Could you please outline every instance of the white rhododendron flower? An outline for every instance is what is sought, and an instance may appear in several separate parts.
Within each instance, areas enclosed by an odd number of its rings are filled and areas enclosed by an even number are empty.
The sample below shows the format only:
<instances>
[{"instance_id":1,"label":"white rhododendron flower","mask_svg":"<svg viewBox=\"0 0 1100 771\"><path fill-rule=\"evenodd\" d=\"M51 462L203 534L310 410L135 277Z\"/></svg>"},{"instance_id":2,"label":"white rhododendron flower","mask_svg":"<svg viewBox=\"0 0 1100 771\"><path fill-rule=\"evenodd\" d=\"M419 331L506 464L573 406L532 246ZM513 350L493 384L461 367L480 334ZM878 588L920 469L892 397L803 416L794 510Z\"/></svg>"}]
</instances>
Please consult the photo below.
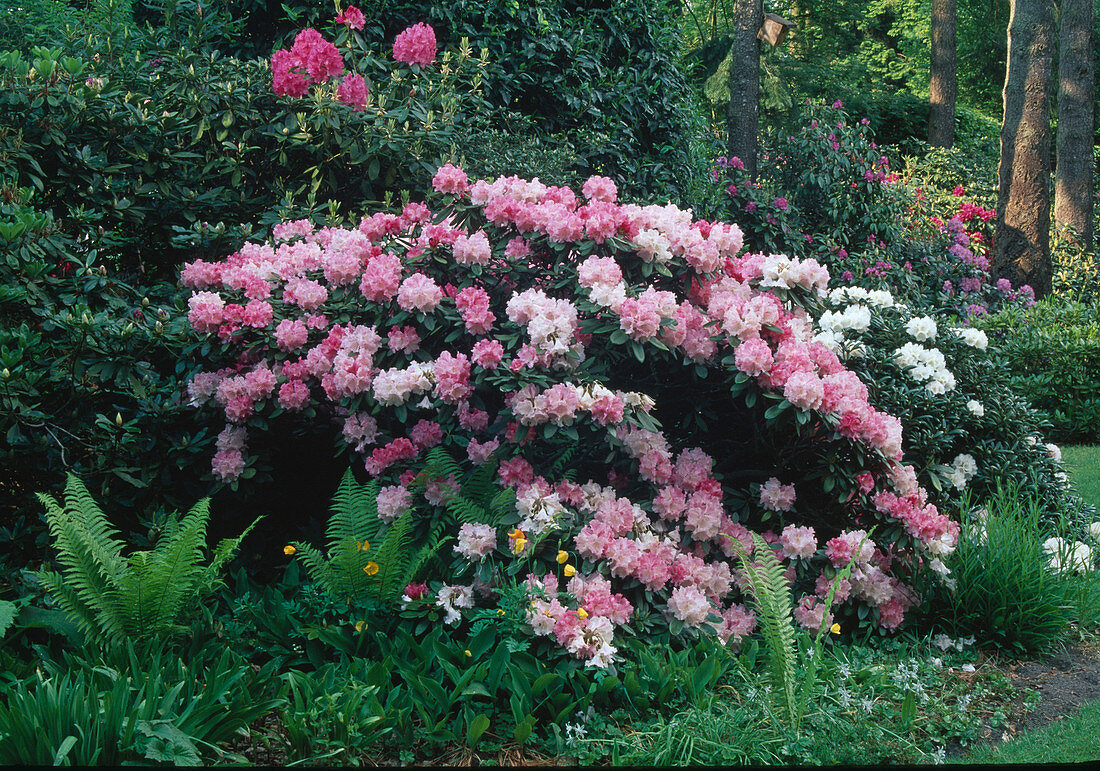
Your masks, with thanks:
<instances>
[{"instance_id":1,"label":"white rhododendron flower","mask_svg":"<svg viewBox=\"0 0 1100 771\"><path fill-rule=\"evenodd\" d=\"M937 335L938 331L936 323L931 317L926 316L911 318L906 325L907 332L916 340L921 341L933 340Z\"/></svg>"},{"instance_id":2,"label":"white rhododendron flower","mask_svg":"<svg viewBox=\"0 0 1100 771\"><path fill-rule=\"evenodd\" d=\"M977 329L969 328L952 328L952 331L963 340L966 344L979 350L986 350L988 346L988 337L985 332Z\"/></svg>"},{"instance_id":3,"label":"white rhododendron flower","mask_svg":"<svg viewBox=\"0 0 1100 771\"><path fill-rule=\"evenodd\" d=\"M982 417L985 413L984 407L981 402L974 400L969 400L966 405L968 410L977 417Z\"/></svg>"}]
</instances>

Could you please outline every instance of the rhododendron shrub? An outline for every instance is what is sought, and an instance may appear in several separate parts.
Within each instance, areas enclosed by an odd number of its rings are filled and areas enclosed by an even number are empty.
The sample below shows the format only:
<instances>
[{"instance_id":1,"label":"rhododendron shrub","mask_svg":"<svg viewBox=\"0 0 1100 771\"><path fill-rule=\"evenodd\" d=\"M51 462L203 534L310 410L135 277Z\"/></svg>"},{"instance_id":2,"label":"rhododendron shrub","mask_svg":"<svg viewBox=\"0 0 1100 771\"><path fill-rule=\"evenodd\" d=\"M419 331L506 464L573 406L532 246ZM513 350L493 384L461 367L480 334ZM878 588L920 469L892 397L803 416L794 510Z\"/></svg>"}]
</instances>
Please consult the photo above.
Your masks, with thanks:
<instances>
[{"instance_id":1,"label":"rhododendron shrub","mask_svg":"<svg viewBox=\"0 0 1100 771\"><path fill-rule=\"evenodd\" d=\"M808 103L803 110L802 125L794 134L772 138L764 152L760 181L751 180L739 158L716 158L711 177L723 190L724 208L746 229L746 239L752 248L814 258L828 266L835 283L891 292L899 301L963 317L992 313L1007 305L1026 307L1035 300L1031 288L991 279L989 257L992 212L958 195L950 197L951 206L933 211L922 188L911 189L891 166L891 161L871 137L868 119L853 120L838 102L831 105Z\"/></svg>"},{"instance_id":2,"label":"rhododendron shrub","mask_svg":"<svg viewBox=\"0 0 1100 771\"><path fill-rule=\"evenodd\" d=\"M594 176L580 192L516 178L470 181L461 169L446 164L434 175L432 204L409 203L400 214L374 213L352 228L314 228L307 222L283 223L270 242L248 244L221 262L194 261L182 271L193 328L234 358L232 365L201 374L189 386L190 401L225 421L212 467L217 478L231 483L248 469L251 434L285 412L332 424L338 439L381 484L379 515L388 522L412 507L428 523L438 519L459 480L423 472L426 453L445 450L474 468L488 463L500 488L515 492L515 510L490 535L481 521L456 529L458 564L505 565L529 578L529 628L598 667L612 662L619 627L711 633L735 642L753 626L732 544L751 546L750 530L760 531L789 568L809 626L822 623L818 607L833 576L856 554L849 586L832 611L896 629L956 542L958 527L918 482L918 471L903 457L903 423L869 403L869 388L820 338L815 316L829 288L829 271L816 261L745 252L737 225L699 220L678 207L621 204L612 181ZM455 623L474 599L452 568L434 600Z\"/></svg>"},{"instance_id":3,"label":"rhododendron shrub","mask_svg":"<svg viewBox=\"0 0 1100 771\"><path fill-rule=\"evenodd\" d=\"M906 428L902 445L907 461L921 471L921 479L939 491L939 497L955 511L965 491L973 501L989 499L1005 477L1032 481L1033 490L1052 524L1065 512L1084 512L1084 508L1069 489L1059 453L1041 440L1043 420L1010 386L1010 373L994 358L986 332L902 304L890 292L842 285L832 289L824 300L815 339L823 343L869 386L869 400L877 407L901 418Z\"/></svg>"},{"instance_id":4,"label":"rhododendron shrub","mask_svg":"<svg viewBox=\"0 0 1100 771\"><path fill-rule=\"evenodd\" d=\"M483 76L488 65L487 50L477 55L464 37L456 47L438 52L431 27L419 22L392 41L395 56L383 46L370 47L361 33L366 18L356 6L349 6L321 30L308 28L298 32L289 48L276 50L271 59L271 88L286 114L268 113L272 126L267 130L279 138L277 166L301 170L310 178L312 195L303 195L302 177L277 186L282 210L291 212L290 220L306 214L336 223L364 200L381 200L398 190L422 190L426 172L455 157L460 139L484 123L488 108L482 94Z\"/></svg>"}]
</instances>

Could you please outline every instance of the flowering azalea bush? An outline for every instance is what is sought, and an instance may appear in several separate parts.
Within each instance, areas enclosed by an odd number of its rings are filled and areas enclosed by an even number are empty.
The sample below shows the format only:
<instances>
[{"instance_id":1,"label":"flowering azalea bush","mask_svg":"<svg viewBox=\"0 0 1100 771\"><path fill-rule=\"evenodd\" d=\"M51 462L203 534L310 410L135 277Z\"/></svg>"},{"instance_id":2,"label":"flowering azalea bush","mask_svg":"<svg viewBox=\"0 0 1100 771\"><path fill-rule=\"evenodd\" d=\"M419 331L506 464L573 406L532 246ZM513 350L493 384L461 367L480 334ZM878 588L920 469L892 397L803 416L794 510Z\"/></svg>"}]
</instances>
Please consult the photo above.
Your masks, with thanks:
<instances>
[{"instance_id":1,"label":"flowering azalea bush","mask_svg":"<svg viewBox=\"0 0 1100 771\"><path fill-rule=\"evenodd\" d=\"M835 352L850 356L836 333L835 311L815 322L829 296L829 271L815 260L745 253L738 226L701 220L674 206L619 204L614 182L593 176L580 193L512 177L471 182L460 168L447 164L432 179L439 204L409 203L400 214L366 215L355 229L322 228L301 220L277 226L272 242L248 244L221 262L194 261L183 269L191 324L235 359L230 366L197 375L188 386L192 405L209 407L225 418L212 471L228 483L247 473L249 433L286 412L336 423L342 440L379 484L377 516L389 523L414 510L427 531L462 485L456 473L424 472L427 454L445 448L469 468L486 466L514 497L514 510L498 522L467 521L454 531L459 566L477 567L480 583L460 584L461 570L449 569L419 601L436 603L454 623L497 578L493 564L527 577L528 627L598 667L612 662L620 628L706 631L735 642L753 627L733 542L751 550L750 530L762 531L797 585L796 619L810 630L833 623L822 602L836 573L854 559L852 575L836 589L837 613L893 630L921 599L920 585L945 573L941 558L953 550L959 526L934 503L953 499L920 486L919 474L943 487L936 476L906 462L902 421L871 404L871 389ZM896 378L914 378L931 398L951 380L936 356L902 347L890 357ZM937 334L927 320L904 320L902 333L917 343ZM977 476L976 461L950 457L955 480ZM973 332L943 330L943 337L965 347Z\"/></svg>"}]
</instances>

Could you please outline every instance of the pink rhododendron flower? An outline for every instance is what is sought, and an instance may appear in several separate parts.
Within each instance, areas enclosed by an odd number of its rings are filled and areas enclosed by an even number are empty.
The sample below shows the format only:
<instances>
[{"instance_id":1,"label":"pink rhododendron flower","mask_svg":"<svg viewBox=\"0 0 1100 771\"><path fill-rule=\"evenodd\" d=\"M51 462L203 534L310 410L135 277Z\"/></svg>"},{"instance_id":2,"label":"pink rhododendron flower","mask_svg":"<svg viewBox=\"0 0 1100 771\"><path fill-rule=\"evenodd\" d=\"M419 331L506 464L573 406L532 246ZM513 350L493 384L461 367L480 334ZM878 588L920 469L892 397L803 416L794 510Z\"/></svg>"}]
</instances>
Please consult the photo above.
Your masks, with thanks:
<instances>
[{"instance_id":1,"label":"pink rhododendron flower","mask_svg":"<svg viewBox=\"0 0 1100 771\"><path fill-rule=\"evenodd\" d=\"M420 22L399 33L393 44L393 56L395 60L409 64L417 64L421 67L426 67L434 61L436 55L437 45L435 33L432 27L424 23Z\"/></svg>"},{"instance_id":2,"label":"pink rhododendron flower","mask_svg":"<svg viewBox=\"0 0 1100 771\"><path fill-rule=\"evenodd\" d=\"M425 313L431 313L443 298L442 289L430 278L422 273L414 273L404 280L398 289L397 296L398 305L404 310L415 310Z\"/></svg>"},{"instance_id":3,"label":"pink rhododendron flower","mask_svg":"<svg viewBox=\"0 0 1100 771\"><path fill-rule=\"evenodd\" d=\"M360 30L365 26L365 18L361 10L350 4L345 10L338 14L335 18L335 22L339 24L344 24L350 28Z\"/></svg>"},{"instance_id":4,"label":"pink rhododendron flower","mask_svg":"<svg viewBox=\"0 0 1100 771\"><path fill-rule=\"evenodd\" d=\"M465 172L452 164L448 163L440 167L433 178L432 185L435 190L441 193L456 195L462 195L468 189L468 178Z\"/></svg>"},{"instance_id":5,"label":"pink rhododendron flower","mask_svg":"<svg viewBox=\"0 0 1100 771\"><path fill-rule=\"evenodd\" d=\"M789 511L793 506L795 499L795 489L793 484L782 485L777 478L773 477L767 480L760 490L760 503L764 508L774 511Z\"/></svg>"},{"instance_id":6,"label":"pink rhododendron flower","mask_svg":"<svg viewBox=\"0 0 1100 771\"><path fill-rule=\"evenodd\" d=\"M782 547L782 554L785 559L796 558L808 559L813 556L817 549L817 541L813 527L800 527L793 525L787 525L780 536L780 543Z\"/></svg>"},{"instance_id":7,"label":"pink rhododendron flower","mask_svg":"<svg viewBox=\"0 0 1100 771\"><path fill-rule=\"evenodd\" d=\"M364 110L366 106L369 90L364 77L356 72L344 77L337 90L337 97L339 101L352 107L358 111Z\"/></svg>"},{"instance_id":8,"label":"pink rhododendron flower","mask_svg":"<svg viewBox=\"0 0 1100 771\"><path fill-rule=\"evenodd\" d=\"M472 562L476 562L481 560L495 549L497 540L496 529L489 525L478 523L463 523L459 530L457 542L454 547L454 551Z\"/></svg>"}]
</instances>

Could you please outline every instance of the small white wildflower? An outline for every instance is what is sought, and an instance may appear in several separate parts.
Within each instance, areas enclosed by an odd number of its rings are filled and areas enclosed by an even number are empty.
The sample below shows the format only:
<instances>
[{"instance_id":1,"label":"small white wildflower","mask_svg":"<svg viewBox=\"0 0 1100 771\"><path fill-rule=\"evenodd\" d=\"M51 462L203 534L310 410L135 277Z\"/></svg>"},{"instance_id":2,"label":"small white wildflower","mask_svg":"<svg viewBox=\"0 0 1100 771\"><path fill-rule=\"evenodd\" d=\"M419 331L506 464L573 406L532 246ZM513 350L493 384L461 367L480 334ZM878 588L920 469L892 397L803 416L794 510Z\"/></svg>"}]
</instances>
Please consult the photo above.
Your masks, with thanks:
<instances>
[{"instance_id":1,"label":"small white wildflower","mask_svg":"<svg viewBox=\"0 0 1100 771\"><path fill-rule=\"evenodd\" d=\"M976 417L982 417L985 413L984 407L981 402L974 400L969 400L966 406L969 411Z\"/></svg>"}]
</instances>

